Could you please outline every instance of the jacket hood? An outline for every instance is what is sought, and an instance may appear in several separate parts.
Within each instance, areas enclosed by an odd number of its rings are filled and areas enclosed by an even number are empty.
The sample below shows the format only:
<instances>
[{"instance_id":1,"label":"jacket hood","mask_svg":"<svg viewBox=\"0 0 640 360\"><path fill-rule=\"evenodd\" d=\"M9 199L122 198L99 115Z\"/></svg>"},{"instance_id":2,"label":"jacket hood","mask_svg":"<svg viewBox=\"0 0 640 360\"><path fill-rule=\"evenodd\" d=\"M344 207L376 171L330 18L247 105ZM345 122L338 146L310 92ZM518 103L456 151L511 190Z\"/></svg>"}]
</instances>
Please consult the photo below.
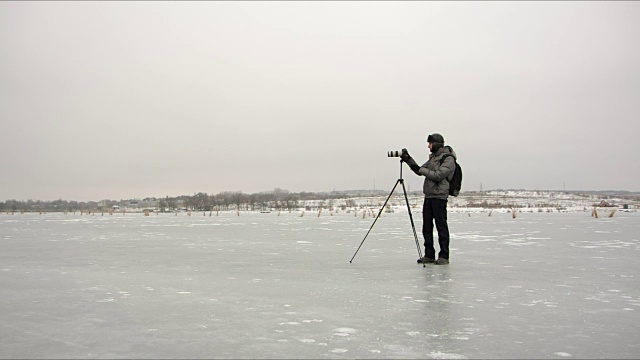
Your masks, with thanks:
<instances>
[{"instance_id":1,"label":"jacket hood","mask_svg":"<svg viewBox=\"0 0 640 360\"><path fill-rule=\"evenodd\" d=\"M451 147L451 146L446 145L437 151L434 155L434 156L438 156L446 154L449 155L449 154L452 155L457 161L457 156L455 152Z\"/></svg>"}]
</instances>

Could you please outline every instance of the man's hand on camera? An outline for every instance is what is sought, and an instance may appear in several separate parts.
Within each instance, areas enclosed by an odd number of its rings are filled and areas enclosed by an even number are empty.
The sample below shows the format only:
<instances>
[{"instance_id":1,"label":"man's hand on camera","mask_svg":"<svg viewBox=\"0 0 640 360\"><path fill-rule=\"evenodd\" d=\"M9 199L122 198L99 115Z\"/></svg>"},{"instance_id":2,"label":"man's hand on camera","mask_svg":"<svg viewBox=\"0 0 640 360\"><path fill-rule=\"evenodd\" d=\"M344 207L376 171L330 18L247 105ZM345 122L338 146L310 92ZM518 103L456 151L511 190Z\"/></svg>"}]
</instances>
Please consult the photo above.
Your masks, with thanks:
<instances>
[{"instance_id":1,"label":"man's hand on camera","mask_svg":"<svg viewBox=\"0 0 640 360\"><path fill-rule=\"evenodd\" d=\"M403 148L402 151L401 160L405 161L406 162L411 157L408 152L406 148Z\"/></svg>"},{"instance_id":2,"label":"man's hand on camera","mask_svg":"<svg viewBox=\"0 0 640 360\"><path fill-rule=\"evenodd\" d=\"M409 154L407 150L408 149L402 149L402 154L401 158L411 169L413 171L417 174L420 167L415 161Z\"/></svg>"}]
</instances>

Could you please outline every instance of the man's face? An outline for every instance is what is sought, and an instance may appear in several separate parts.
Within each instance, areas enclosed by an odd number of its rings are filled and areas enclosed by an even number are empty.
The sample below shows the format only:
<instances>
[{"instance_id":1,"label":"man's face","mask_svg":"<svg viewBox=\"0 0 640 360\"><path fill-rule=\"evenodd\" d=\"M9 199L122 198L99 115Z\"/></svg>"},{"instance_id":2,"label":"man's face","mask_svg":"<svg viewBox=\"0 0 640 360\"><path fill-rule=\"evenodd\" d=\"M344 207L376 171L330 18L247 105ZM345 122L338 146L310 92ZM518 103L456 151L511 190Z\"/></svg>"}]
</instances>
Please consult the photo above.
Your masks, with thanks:
<instances>
[{"instance_id":1,"label":"man's face","mask_svg":"<svg viewBox=\"0 0 640 360\"><path fill-rule=\"evenodd\" d=\"M429 150L431 151L433 146L433 143L431 142L429 142L428 145Z\"/></svg>"}]
</instances>

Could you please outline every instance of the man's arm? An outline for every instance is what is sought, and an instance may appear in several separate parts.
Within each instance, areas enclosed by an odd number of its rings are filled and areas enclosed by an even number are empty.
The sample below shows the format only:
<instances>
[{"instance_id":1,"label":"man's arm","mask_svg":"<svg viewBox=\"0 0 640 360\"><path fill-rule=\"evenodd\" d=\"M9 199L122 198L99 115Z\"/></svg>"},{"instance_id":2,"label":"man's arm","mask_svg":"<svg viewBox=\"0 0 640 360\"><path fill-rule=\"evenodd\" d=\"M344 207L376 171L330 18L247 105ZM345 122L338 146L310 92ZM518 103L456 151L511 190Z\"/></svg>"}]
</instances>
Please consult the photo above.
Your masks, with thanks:
<instances>
[{"instance_id":1,"label":"man's arm","mask_svg":"<svg viewBox=\"0 0 640 360\"><path fill-rule=\"evenodd\" d=\"M401 160L405 162L410 167L412 171L418 175L422 176L423 174L420 173L421 168L409 154L407 150L408 149L402 149L402 153Z\"/></svg>"},{"instance_id":2,"label":"man's arm","mask_svg":"<svg viewBox=\"0 0 640 360\"><path fill-rule=\"evenodd\" d=\"M445 158L441 166L436 170L431 170L425 167L419 167L419 174L424 176L431 180L436 181L434 182L439 182L445 178L449 177L455 170L455 161L453 156L449 155L445 157Z\"/></svg>"}]
</instances>

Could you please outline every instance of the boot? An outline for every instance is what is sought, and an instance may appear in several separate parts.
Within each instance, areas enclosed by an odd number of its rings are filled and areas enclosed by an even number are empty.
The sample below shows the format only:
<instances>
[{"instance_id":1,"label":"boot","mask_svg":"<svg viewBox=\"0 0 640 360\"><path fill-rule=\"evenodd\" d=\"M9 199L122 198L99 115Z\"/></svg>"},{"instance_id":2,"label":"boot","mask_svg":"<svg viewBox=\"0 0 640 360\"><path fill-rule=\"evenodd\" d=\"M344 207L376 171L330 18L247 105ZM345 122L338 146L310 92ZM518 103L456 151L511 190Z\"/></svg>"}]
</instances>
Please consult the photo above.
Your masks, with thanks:
<instances>
[{"instance_id":1,"label":"boot","mask_svg":"<svg viewBox=\"0 0 640 360\"><path fill-rule=\"evenodd\" d=\"M429 258L427 256L423 256L423 257L417 260L417 263L425 264L428 263L434 263L435 261L435 259Z\"/></svg>"}]
</instances>

